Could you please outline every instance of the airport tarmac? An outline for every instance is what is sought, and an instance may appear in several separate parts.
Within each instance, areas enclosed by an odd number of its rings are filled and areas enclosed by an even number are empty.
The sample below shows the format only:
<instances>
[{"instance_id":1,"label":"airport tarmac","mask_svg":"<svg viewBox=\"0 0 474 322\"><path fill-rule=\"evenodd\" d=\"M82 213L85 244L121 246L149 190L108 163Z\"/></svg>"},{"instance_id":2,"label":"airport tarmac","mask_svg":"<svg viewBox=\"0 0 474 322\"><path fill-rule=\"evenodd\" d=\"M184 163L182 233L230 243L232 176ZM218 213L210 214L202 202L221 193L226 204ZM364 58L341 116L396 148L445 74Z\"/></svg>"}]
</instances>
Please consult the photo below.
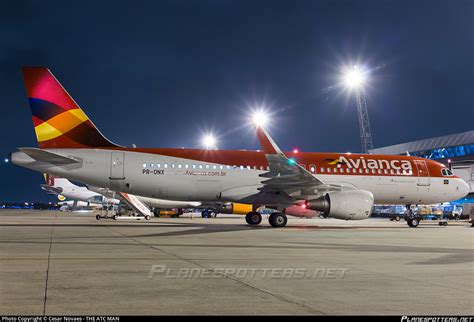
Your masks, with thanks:
<instances>
[{"instance_id":1,"label":"airport tarmac","mask_svg":"<svg viewBox=\"0 0 474 322\"><path fill-rule=\"evenodd\" d=\"M386 218L352 222L329 219L290 219L287 227L280 229L271 228L266 220L258 227L247 227L243 217L229 216L214 219L190 218L153 218L149 221L113 220L96 221L93 213L80 214L55 211L0 210L0 314L5 315L46 315L211 314L315 314L474 315L474 231L467 222L452 222L446 227L441 227L435 222L422 222L417 229L409 228L404 221L391 222Z\"/></svg>"}]
</instances>

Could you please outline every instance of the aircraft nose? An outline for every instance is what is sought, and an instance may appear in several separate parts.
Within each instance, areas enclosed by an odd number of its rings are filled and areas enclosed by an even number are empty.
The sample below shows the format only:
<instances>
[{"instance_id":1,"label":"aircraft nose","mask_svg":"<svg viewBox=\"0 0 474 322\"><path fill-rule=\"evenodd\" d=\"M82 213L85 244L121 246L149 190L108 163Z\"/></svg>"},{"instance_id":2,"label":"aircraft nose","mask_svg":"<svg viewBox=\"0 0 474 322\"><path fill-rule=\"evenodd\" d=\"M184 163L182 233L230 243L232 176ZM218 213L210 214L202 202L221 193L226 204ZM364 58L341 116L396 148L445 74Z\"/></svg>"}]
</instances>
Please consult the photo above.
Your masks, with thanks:
<instances>
[{"instance_id":1,"label":"aircraft nose","mask_svg":"<svg viewBox=\"0 0 474 322\"><path fill-rule=\"evenodd\" d=\"M470 193L470 187L463 179L459 179L458 182L457 187L457 191L459 194L459 198L463 198L464 197Z\"/></svg>"}]
</instances>

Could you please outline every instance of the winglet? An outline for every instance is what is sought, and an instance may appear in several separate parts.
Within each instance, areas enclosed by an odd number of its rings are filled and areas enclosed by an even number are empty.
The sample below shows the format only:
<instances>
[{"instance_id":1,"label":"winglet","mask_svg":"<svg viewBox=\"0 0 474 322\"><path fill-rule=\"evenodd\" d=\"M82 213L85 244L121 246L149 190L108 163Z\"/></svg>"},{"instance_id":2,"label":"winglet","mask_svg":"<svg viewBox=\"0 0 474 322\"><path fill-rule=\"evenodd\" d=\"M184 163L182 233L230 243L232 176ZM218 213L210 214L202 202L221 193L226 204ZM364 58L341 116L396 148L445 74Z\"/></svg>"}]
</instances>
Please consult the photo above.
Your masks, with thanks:
<instances>
[{"instance_id":1,"label":"winglet","mask_svg":"<svg viewBox=\"0 0 474 322\"><path fill-rule=\"evenodd\" d=\"M256 128L256 133L261 146L264 153L267 154L283 154L282 152L275 142L272 138L263 127L259 126L255 126Z\"/></svg>"}]
</instances>

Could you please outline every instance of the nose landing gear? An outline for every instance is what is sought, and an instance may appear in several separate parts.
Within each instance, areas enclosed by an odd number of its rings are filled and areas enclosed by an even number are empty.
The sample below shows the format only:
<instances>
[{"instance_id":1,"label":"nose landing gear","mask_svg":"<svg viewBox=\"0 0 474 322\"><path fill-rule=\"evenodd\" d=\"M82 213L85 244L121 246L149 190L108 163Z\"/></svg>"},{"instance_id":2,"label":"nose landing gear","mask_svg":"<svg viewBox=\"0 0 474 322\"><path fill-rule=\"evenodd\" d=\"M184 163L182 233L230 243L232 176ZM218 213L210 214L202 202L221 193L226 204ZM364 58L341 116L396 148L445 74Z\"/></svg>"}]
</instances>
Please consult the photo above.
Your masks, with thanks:
<instances>
[{"instance_id":1,"label":"nose landing gear","mask_svg":"<svg viewBox=\"0 0 474 322\"><path fill-rule=\"evenodd\" d=\"M406 207L405 220L406 220L409 227L415 228L419 225L421 218L421 217L413 212L409 204Z\"/></svg>"}]
</instances>

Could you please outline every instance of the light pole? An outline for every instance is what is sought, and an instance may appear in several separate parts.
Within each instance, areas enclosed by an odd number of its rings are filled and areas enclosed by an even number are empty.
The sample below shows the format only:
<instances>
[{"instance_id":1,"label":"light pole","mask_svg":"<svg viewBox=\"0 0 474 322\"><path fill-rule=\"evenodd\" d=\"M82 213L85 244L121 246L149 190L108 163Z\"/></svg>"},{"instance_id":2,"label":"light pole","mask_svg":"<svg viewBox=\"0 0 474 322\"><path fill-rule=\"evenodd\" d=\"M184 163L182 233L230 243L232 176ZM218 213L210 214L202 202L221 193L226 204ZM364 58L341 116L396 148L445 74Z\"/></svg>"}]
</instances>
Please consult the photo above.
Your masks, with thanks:
<instances>
[{"instance_id":1,"label":"light pole","mask_svg":"<svg viewBox=\"0 0 474 322\"><path fill-rule=\"evenodd\" d=\"M204 136L202 140L202 144L203 146L206 150L217 149L217 141L213 134L211 133L209 133Z\"/></svg>"},{"instance_id":2,"label":"light pole","mask_svg":"<svg viewBox=\"0 0 474 322\"><path fill-rule=\"evenodd\" d=\"M362 151L364 153L369 153L369 150L373 150L373 142L371 132L366 100L364 90L364 85L367 80L367 73L355 66L347 69L344 74L344 84L349 90L355 94L356 102L357 106L359 123L360 135Z\"/></svg>"}]
</instances>

